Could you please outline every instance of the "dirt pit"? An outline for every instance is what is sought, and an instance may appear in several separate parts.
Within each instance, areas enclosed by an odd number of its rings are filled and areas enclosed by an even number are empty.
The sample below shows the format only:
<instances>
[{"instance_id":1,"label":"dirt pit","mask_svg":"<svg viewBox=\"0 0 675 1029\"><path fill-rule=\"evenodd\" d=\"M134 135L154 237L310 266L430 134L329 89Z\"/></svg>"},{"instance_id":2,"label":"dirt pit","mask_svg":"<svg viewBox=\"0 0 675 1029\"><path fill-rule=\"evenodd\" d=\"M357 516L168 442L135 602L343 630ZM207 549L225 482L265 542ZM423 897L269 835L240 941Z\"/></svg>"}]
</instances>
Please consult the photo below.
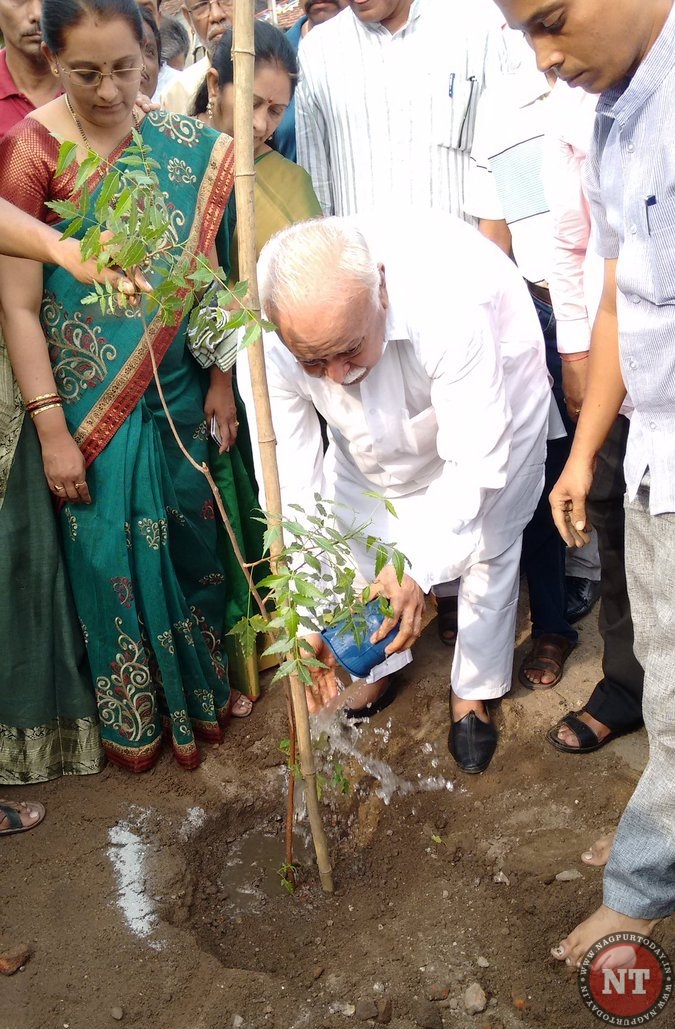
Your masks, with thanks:
<instances>
[{"instance_id":1,"label":"dirt pit","mask_svg":"<svg viewBox=\"0 0 675 1029\"><path fill-rule=\"evenodd\" d=\"M646 736L636 733L592 755L572 757L555 752L544 740L544 731L562 712L581 706L599 675L600 653L594 616L582 623L580 644L569 660L563 681L555 690L535 694L516 686L499 710L500 747L486 775L459 775L447 751L447 687L451 655L429 625L391 707L360 727L334 726L321 742L321 761L326 778L323 806L334 866L335 895L321 892L306 831L301 825L295 847L300 880L293 896L283 889L278 871L284 859L283 827L288 770L278 742L287 736L284 699L279 689L268 690L249 719L233 722L223 747L209 749L199 771L182 773L167 755L151 773L136 778L108 768L102 775L4 791L9 796L44 801L49 814L38 830L2 839L0 950L26 942L33 951L23 970L1 981L0 1029L106 1029L117 1024L135 1029L292 1029L387 1024L396 1029L475 1029L549 1026L566 1029L602 1024L581 1005L574 976L548 957L549 948L601 901L601 871L583 865L578 856L596 836L614 827L646 759ZM471 1015L465 1005L465 990L476 982L485 993L485 1010ZM672 920L654 934L675 957ZM675 1008L653 1022L664 1029L675 1024ZM329 782L340 764L337 786Z\"/></svg>"}]
</instances>

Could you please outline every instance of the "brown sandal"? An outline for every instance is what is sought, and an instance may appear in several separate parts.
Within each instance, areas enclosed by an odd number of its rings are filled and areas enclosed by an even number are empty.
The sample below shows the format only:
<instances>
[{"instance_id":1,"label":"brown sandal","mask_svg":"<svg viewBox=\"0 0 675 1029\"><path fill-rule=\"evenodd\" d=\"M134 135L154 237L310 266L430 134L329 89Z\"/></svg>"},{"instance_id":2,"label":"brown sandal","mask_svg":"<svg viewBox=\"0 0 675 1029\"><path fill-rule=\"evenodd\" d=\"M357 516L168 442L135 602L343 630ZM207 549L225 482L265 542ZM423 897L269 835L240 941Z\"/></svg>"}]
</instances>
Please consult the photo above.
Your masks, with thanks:
<instances>
[{"instance_id":1,"label":"brown sandal","mask_svg":"<svg viewBox=\"0 0 675 1029\"><path fill-rule=\"evenodd\" d=\"M532 640L532 647L521 663L518 673L518 680L522 685L531 690L547 690L553 688L561 681L566 660L576 644L561 635L550 633L545 633ZM526 674L526 670L545 672L554 676L553 681L546 683L536 683L531 681Z\"/></svg>"}]
</instances>

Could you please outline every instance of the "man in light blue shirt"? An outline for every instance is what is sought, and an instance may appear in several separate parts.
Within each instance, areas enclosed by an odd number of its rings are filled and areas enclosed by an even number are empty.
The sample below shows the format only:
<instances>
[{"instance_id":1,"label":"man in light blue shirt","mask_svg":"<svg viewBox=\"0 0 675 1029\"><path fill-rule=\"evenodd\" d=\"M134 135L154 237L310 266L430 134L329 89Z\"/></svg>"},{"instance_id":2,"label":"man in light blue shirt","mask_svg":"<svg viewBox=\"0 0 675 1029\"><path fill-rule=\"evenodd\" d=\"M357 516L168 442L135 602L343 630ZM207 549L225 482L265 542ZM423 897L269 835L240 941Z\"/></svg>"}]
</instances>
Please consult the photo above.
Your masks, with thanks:
<instances>
[{"instance_id":1,"label":"man in light blue shirt","mask_svg":"<svg viewBox=\"0 0 675 1029\"><path fill-rule=\"evenodd\" d=\"M497 0L511 27L523 31L535 50L539 68L594 93L600 93L593 145L588 163L588 193L598 231L598 248L605 261L604 290L592 337L587 387L570 459L550 498L555 518L567 545L579 545L586 537L586 503L596 457L628 392L634 407L626 454L626 570L635 631L635 652L645 670L643 711L650 742L650 760L621 820L604 874L604 904L554 949L554 957L578 966L593 944L615 933L649 934L657 921L675 912L675 253L672 242L675 225L675 163L672 144L675 132L675 9L669 0L562 0L554 6L541 0Z\"/></svg>"}]
</instances>

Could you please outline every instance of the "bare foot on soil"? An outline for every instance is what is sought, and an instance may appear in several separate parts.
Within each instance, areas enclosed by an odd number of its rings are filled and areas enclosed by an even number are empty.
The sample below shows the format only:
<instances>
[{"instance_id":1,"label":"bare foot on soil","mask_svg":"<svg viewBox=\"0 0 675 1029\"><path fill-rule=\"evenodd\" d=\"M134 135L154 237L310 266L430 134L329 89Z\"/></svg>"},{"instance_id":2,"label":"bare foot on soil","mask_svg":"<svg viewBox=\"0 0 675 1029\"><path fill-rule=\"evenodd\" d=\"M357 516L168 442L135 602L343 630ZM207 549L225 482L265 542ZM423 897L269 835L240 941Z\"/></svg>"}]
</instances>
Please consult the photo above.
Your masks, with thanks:
<instances>
[{"instance_id":1,"label":"bare foot on soil","mask_svg":"<svg viewBox=\"0 0 675 1029\"><path fill-rule=\"evenodd\" d=\"M248 697L235 689L231 689L231 696L230 712L233 718L244 718L249 716L253 708L253 701Z\"/></svg>"},{"instance_id":2,"label":"bare foot on soil","mask_svg":"<svg viewBox=\"0 0 675 1029\"><path fill-rule=\"evenodd\" d=\"M602 742L612 731L609 727L598 721L585 711L578 714L579 720L588 725L596 736L599 742ZM557 733L557 737L561 742L570 747L575 748L579 748L579 741L576 735L567 725L561 724Z\"/></svg>"},{"instance_id":3,"label":"bare foot on soil","mask_svg":"<svg viewBox=\"0 0 675 1029\"><path fill-rule=\"evenodd\" d=\"M569 966L579 967L584 956L593 945L603 938L615 933L637 933L648 937L658 920L635 919L601 905L590 917L575 928L551 953L556 960L563 961ZM625 967L630 963L627 951L632 948L621 947L611 951L602 967L612 968Z\"/></svg>"},{"instance_id":4,"label":"bare foot on soil","mask_svg":"<svg viewBox=\"0 0 675 1029\"><path fill-rule=\"evenodd\" d=\"M616 833L612 833L601 837L592 844L589 849L581 854L581 860L586 864L594 866L601 867L607 864Z\"/></svg>"}]
</instances>

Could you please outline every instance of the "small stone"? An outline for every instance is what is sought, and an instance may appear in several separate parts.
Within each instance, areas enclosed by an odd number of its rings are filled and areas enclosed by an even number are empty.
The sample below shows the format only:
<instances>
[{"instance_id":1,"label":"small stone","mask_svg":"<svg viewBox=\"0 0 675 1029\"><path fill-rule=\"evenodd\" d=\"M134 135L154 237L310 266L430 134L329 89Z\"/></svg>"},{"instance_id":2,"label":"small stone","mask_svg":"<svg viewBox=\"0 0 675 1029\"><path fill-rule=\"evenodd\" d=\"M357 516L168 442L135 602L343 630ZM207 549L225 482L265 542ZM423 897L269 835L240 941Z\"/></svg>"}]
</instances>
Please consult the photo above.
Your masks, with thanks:
<instances>
[{"instance_id":1,"label":"small stone","mask_svg":"<svg viewBox=\"0 0 675 1029\"><path fill-rule=\"evenodd\" d=\"M232 1021L232 1029L242 1029L244 1023L244 1017L238 1014L234 1014Z\"/></svg>"},{"instance_id":2,"label":"small stone","mask_svg":"<svg viewBox=\"0 0 675 1029\"><path fill-rule=\"evenodd\" d=\"M426 988L426 996L429 1001L440 1001L444 1000L449 996L450 988L448 984L441 982L433 982Z\"/></svg>"},{"instance_id":3,"label":"small stone","mask_svg":"<svg viewBox=\"0 0 675 1029\"><path fill-rule=\"evenodd\" d=\"M124 1012L122 1007L118 1006L113 1006L110 1012L111 1016L114 1020L121 1021L124 1016Z\"/></svg>"},{"instance_id":4,"label":"small stone","mask_svg":"<svg viewBox=\"0 0 675 1029\"><path fill-rule=\"evenodd\" d=\"M479 956L477 960L477 965L484 969L489 967L489 962L484 956Z\"/></svg>"},{"instance_id":5,"label":"small stone","mask_svg":"<svg viewBox=\"0 0 675 1029\"><path fill-rule=\"evenodd\" d=\"M511 995L512 1002L515 1008L520 1011L524 1011L528 1009L528 1002L526 990L519 988L513 988Z\"/></svg>"},{"instance_id":6,"label":"small stone","mask_svg":"<svg viewBox=\"0 0 675 1029\"><path fill-rule=\"evenodd\" d=\"M414 1009L414 1017L416 1024L424 1029L443 1029L443 1022L441 1013L438 1007L430 1002L419 1002Z\"/></svg>"},{"instance_id":7,"label":"small stone","mask_svg":"<svg viewBox=\"0 0 675 1029\"><path fill-rule=\"evenodd\" d=\"M498 884L510 885L510 881L503 871L501 871L493 876L493 881Z\"/></svg>"},{"instance_id":8,"label":"small stone","mask_svg":"<svg viewBox=\"0 0 675 1029\"><path fill-rule=\"evenodd\" d=\"M375 1001L370 999L357 1001L355 1011L355 1019L362 1021L366 1021L376 1019L378 1015L378 1008Z\"/></svg>"},{"instance_id":9,"label":"small stone","mask_svg":"<svg viewBox=\"0 0 675 1029\"><path fill-rule=\"evenodd\" d=\"M12 975L25 965L32 953L31 949L28 945L20 944L0 954L0 974L8 976Z\"/></svg>"},{"instance_id":10,"label":"small stone","mask_svg":"<svg viewBox=\"0 0 675 1029\"><path fill-rule=\"evenodd\" d=\"M334 1001L329 1006L329 1014L338 1014L350 1017L355 1014L356 1007L352 1004L339 1001Z\"/></svg>"},{"instance_id":11,"label":"small stone","mask_svg":"<svg viewBox=\"0 0 675 1029\"><path fill-rule=\"evenodd\" d=\"M582 874L577 870L571 869L573 870L566 870L562 871L555 876L556 880L560 882L568 882L583 878Z\"/></svg>"},{"instance_id":12,"label":"small stone","mask_svg":"<svg viewBox=\"0 0 675 1029\"><path fill-rule=\"evenodd\" d=\"M376 1005L378 1012L376 1020L378 1024L390 1024L392 1017L392 1000L388 997L383 997L376 1000Z\"/></svg>"},{"instance_id":13,"label":"small stone","mask_svg":"<svg viewBox=\"0 0 675 1029\"><path fill-rule=\"evenodd\" d=\"M312 974L312 980L318 980L324 972L324 967L318 965L313 968Z\"/></svg>"},{"instance_id":14,"label":"small stone","mask_svg":"<svg viewBox=\"0 0 675 1029\"><path fill-rule=\"evenodd\" d=\"M488 1001L485 993L479 983L473 982L466 990L464 996L464 1007L469 1014L475 1014L482 1013L486 1009Z\"/></svg>"}]
</instances>

